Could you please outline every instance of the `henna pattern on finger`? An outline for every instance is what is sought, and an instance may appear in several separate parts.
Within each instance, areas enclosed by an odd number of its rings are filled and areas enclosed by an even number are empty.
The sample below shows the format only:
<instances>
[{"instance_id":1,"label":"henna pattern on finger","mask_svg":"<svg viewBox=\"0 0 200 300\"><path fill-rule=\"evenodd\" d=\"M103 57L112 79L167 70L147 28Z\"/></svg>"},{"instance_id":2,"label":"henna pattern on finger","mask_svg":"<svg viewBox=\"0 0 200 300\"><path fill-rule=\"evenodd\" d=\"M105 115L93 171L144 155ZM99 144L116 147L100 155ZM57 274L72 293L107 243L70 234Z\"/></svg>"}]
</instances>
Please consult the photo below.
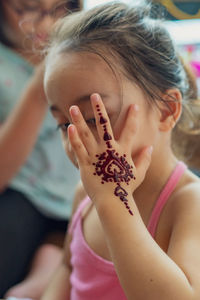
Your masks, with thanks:
<instances>
[{"instance_id":1,"label":"henna pattern on finger","mask_svg":"<svg viewBox=\"0 0 200 300\"><path fill-rule=\"evenodd\" d=\"M114 195L120 198L120 199L124 204L129 213L133 216L133 213L130 208L128 204L128 199L126 198L128 195L127 191L119 184L124 181L128 185L130 180L135 178L132 169L134 168L126 161L126 155L120 156L113 148L111 142L112 136L108 133L106 123L108 122L103 116L100 110L99 105L95 105L99 116L99 122L102 126L104 131L103 138L107 146L107 150L101 154L96 154L97 162L92 164L95 166L95 172L92 174L96 175L101 176L101 183L103 184L106 182L116 182L117 185L114 191Z\"/></svg>"}]
</instances>

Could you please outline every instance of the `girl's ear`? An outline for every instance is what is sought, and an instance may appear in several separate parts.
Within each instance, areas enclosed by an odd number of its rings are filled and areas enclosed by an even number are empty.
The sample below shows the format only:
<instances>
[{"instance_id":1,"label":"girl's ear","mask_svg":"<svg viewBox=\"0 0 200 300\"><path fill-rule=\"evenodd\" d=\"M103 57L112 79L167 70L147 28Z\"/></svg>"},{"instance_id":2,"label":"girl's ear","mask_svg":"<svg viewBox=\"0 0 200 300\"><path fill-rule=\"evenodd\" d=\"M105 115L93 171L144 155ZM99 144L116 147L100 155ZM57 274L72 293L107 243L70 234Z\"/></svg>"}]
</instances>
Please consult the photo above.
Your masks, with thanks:
<instances>
[{"instance_id":1,"label":"girl's ear","mask_svg":"<svg viewBox=\"0 0 200 300\"><path fill-rule=\"evenodd\" d=\"M174 88L175 89L170 89L165 92L162 96L163 101L159 101L158 106L159 106L160 114L160 124L159 129L162 131L168 131L173 128L176 124L181 114L182 110L182 96L179 90Z\"/></svg>"}]
</instances>

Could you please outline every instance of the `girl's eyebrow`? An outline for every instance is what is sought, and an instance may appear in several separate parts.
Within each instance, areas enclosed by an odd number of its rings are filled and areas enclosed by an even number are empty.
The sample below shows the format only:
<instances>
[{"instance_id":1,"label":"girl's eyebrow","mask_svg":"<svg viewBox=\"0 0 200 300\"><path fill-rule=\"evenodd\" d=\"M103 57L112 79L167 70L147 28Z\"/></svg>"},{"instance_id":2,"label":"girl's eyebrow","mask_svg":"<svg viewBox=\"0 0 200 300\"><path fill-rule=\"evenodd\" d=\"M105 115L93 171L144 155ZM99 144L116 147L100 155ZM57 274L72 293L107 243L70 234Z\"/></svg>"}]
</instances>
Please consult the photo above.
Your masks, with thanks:
<instances>
[{"instance_id":1,"label":"girl's eyebrow","mask_svg":"<svg viewBox=\"0 0 200 300\"><path fill-rule=\"evenodd\" d=\"M78 104L82 102L86 102L91 100L90 99L91 94L87 94L89 95L84 95L76 99L75 100L73 103L74 104ZM55 112L59 112L61 111L58 106L54 105L52 105L51 104L50 109L53 113L53 111ZM105 94L100 94L101 98L104 99L109 96Z\"/></svg>"},{"instance_id":2,"label":"girl's eyebrow","mask_svg":"<svg viewBox=\"0 0 200 300\"><path fill-rule=\"evenodd\" d=\"M90 100L90 98L92 94L88 94L90 95L84 95L78 98L74 101L74 103L79 104L81 102L91 101ZM103 100L105 98L109 96L105 94L102 94L98 93Z\"/></svg>"},{"instance_id":3,"label":"girl's eyebrow","mask_svg":"<svg viewBox=\"0 0 200 300\"><path fill-rule=\"evenodd\" d=\"M75 100L74 102L73 100L73 104L79 104L81 102L85 102L90 100L90 95L85 95L80 97L76 99ZM50 105L50 108L51 112L59 112L61 111L57 105Z\"/></svg>"}]
</instances>

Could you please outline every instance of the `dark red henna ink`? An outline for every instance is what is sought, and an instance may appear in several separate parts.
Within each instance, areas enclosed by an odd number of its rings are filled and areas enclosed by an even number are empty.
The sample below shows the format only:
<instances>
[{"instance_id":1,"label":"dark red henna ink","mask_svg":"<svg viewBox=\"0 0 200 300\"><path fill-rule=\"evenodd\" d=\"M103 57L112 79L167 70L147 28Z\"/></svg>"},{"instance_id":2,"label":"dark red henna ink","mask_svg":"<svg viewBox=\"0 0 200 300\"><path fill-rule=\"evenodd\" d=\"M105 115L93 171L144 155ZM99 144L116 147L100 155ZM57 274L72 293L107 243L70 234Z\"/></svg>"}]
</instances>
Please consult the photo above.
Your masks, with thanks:
<instances>
[{"instance_id":1,"label":"dark red henna ink","mask_svg":"<svg viewBox=\"0 0 200 300\"><path fill-rule=\"evenodd\" d=\"M100 124L104 124L108 122L107 121L101 114L100 120Z\"/></svg>"},{"instance_id":2,"label":"dark red henna ink","mask_svg":"<svg viewBox=\"0 0 200 300\"><path fill-rule=\"evenodd\" d=\"M116 189L115 187L115 189L114 194L120 198L120 199L125 205L131 215L133 215L133 213L128 205L128 199L127 201L126 196L128 196L128 194L125 190L125 189L122 188L118 182Z\"/></svg>"},{"instance_id":3,"label":"dark red henna ink","mask_svg":"<svg viewBox=\"0 0 200 300\"><path fill-rule=\"evenodd\" d=\"M103 138L106 142L107 141L112 140L112 139L111 135L107 132L105 132Z\"/></svg>"},{"instance_id":4,"label":"dark red henna ink","mask_svg":"<svg viewBox=\"0 0 200 300\"><path fill-rule=\"evenodd\" d=\"M112 136L108 133L106 125L107 121L102 115L100 111L99 105L96 105L99 117L100 117L99 122L102 126L104 130L103 138L107 146L107 150L101 154L95 156L98 158L97 162L92 164L95 166L95 171L93 175L101 176L101 183L104 184L104 182L116 182L117 186L114 191L114 195L120 198L120 199L124 204L129 213L133 216L133 213L130 208L128 204L128 199L126 198L128 194L125 189L121 187L120 182L124 182L128 185L130 180L135 178L132 171L132 167L125 159L126 155L120 156L113 148L110 142L112 140Z\"/></svg>"},{"instance_id":5,"label":"dark red henna ink","mask_svg":"<svg viewBox=\"0 0 200 300\"><path fill-rule=\"evenodd\" d=\"M128 163L123 156L119 156L119 154L117 155L115 150L108 150L102 154L98 156L98 162L92 165L95 165L95 172L98 176L102 176L102 180L108 182L109 179L112 179L112 182L120 182L122 181L128 183L134 176L132 172L131 167Z\"/></svg>"}]
</instances>

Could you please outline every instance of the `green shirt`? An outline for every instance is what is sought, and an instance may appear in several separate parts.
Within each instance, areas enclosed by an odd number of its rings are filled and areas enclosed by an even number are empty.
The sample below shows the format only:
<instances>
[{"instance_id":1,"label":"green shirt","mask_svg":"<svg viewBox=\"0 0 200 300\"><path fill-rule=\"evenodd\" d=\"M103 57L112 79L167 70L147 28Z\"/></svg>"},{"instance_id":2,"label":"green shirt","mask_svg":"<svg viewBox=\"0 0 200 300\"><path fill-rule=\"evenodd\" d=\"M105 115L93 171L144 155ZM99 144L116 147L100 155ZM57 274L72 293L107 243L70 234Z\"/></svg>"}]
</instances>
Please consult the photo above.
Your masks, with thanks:
<instances>
[{"instance_id":1,"label":"green shirt","mask_svg":"<svg viewBox=\"0 0 200 300\"><path fill-rule=\"evenodd\" d=\"M9 187L21 192L45 215L58 219L67 219L71 211L71 205L75 186L79 179L79 173L72 164L67 157L62 146L60 134L56 129L56 124L49 111L42 126L36 143L26 162L21 168L15 177L9 182ZM4 122L19 99L25 85L32 75L33 71L33 67L25 60L15 52L1 44L0 45L0 123ZM8 149L9 155L12 155L12 149Z\"/></svg>"}]
</instances>

